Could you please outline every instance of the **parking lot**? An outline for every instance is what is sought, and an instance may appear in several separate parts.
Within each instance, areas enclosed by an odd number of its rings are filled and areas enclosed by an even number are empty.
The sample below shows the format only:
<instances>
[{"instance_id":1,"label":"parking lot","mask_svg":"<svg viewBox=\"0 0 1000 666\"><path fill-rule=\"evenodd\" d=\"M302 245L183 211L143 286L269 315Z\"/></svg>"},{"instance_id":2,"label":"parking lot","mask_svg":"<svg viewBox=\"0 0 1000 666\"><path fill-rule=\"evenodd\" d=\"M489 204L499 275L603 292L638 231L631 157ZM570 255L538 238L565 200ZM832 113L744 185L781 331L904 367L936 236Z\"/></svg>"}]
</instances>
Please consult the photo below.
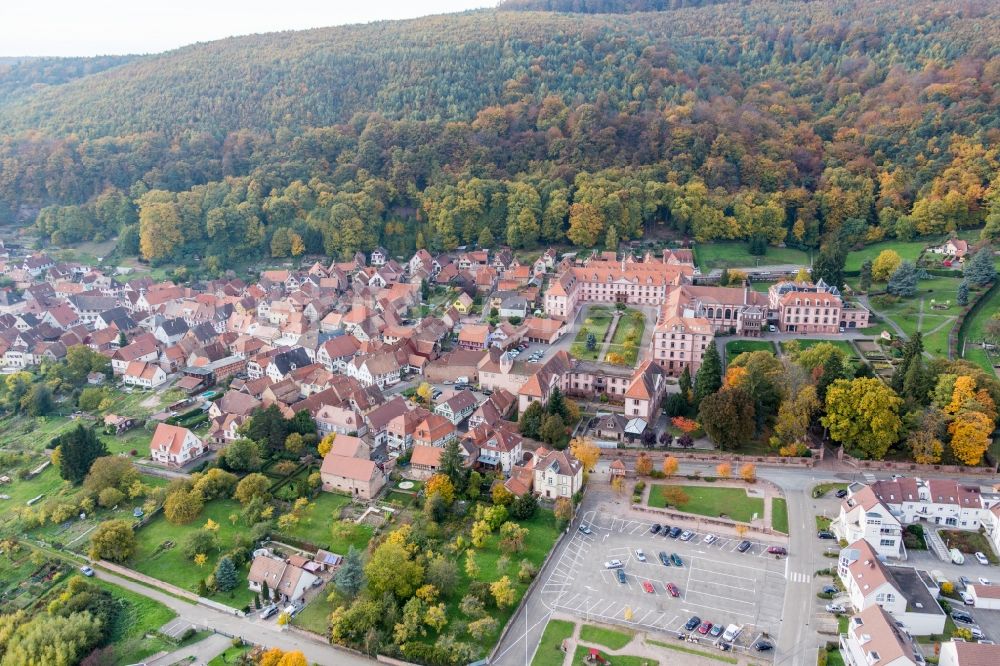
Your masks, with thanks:
<instances>
[{"instance_id":1,"label":"parking lot","mask_svg":"<svg viewBox=\"0 0 1000 666\"><path fill-rule=\"evenodd\" d=\"M810 574L789 572L786 559L765 552L772 544L749 538L752 546L743 554L736 549L741 539L723 536L708 544L705 532L696 532L689 541L651 533L652 521L625 520L605 513L590 511L583 515L583 522L592 529L589 535L576 531L541 590L544 603L552 610L570 613L584 619L629 625L643 630L675 635L683 632L691 640L705 644L717 644L721 639L683 628L692 616L724 627L734 623L743 626L743 630L733 647L746 649L764 636L776 638L780 628L786 581L808 583ZM623 562L624 583L620 582L615 571L604 566L613 558ZM659 552L679 555L683 564L666 566L659 559ZM668 582L678 587L678 597L673 597L667 591ZM642 549L646 562L640 561L635 550Z\"/></svg>"}]
</instances>

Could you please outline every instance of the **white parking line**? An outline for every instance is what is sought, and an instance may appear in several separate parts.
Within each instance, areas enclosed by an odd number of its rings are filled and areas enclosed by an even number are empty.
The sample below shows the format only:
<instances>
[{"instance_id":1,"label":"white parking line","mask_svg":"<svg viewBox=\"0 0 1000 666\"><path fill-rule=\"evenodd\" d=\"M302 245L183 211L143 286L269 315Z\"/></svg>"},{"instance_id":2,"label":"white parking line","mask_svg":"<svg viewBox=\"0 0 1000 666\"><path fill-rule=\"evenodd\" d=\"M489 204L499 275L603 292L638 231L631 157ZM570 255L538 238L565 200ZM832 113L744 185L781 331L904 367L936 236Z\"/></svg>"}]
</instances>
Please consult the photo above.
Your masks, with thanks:
<instances>
[{"instance_id":1,"label":"white parking line","mask_svg":"<svg viewBox=\"0 0 1000 666\"><path fill-rule=\"evenodd\" d=\"M703 583L712 585L716 587L722 587L743 592L750 592L752 595L756 590L755 586L747 587L742 587L725 584L716 581L696 579L689 582L694 583Z\"/></svg>"}]
</instances>

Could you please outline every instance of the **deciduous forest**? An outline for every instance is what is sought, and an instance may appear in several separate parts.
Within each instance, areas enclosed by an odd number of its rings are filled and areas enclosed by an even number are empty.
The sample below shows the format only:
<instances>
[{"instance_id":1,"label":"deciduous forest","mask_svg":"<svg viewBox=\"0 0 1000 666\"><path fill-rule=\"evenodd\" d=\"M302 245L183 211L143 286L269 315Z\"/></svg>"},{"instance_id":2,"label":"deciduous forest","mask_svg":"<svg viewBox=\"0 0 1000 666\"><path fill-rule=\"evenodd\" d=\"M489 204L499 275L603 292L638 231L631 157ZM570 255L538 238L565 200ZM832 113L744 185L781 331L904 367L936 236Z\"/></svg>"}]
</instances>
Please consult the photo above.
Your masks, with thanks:
<instances>
[{"instance_id":1,"label":"deciduous forest","mask_svg":"<svg viewBox=\"0 0 1000 666\"><path fill-rule=\"evenodd\" d=\"M1000 154L1000 6L987 0L948 2L900 0L743 3L517 0L498 9L391 22L234 38L143 57L0 62L0 222L32 226L54 245L117 237L119 251L157 263L200 255L209 271L237 257L321 252L342 257L380 244L401 255L419 246L439 250L475 242L526 247L563 243L586 247L639 238L659 226L699 241L732 239L815 247L830 239L852 246L885 238L908 238L986 224L984 236L1000 236ZM583 14L536 12L532 9L575 10Z\"/></svg>"}]
</instances>

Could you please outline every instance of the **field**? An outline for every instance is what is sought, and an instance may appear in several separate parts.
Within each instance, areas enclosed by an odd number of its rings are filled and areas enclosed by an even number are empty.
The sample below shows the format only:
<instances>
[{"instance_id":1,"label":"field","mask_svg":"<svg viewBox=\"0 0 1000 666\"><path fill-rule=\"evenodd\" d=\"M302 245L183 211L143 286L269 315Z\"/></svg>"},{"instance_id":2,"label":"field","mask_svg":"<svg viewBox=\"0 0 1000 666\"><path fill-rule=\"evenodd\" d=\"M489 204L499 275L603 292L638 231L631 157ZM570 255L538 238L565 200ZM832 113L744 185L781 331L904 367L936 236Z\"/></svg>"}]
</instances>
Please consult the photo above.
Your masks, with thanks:
<instances>
[{"instance_id":1,"label":"field","mask_svg":"<svg viewBox=\"0 0 1000 666\"><path fill-rule=\"evenodd\" d=\"M858 250L852 250L847 257L844 270L848 272L855 272L860 271L862 264L867 260L874 260L883 250L895 250L903 260L907 260L915 262L926 247L937 244L933 241L925 238L920 240L910 241L886 241L872 244Z\"/></svg>"},{"instance_id":2,"label":"field","mask_svg":"<svg viewBox=\"0 0 1000 666\"><path fill-rule=\"evenodd\" d=\"M751 522L755 513L759 518L764 512L763 498L750 498L743 489L705 486L678 486L688 497L688 501L676 507L679 511L714 517L725 515L734 520L742 522ZM651 489L648 506L664 508L668 505L662 492L669 486L661 484L654 484Z\"/></svg>"},{"instance_id":3,"label":"field","mask_svg":"<svg viewBox=\"0 0 1000 666\"><path fill-rule=\"evenodd\" d=\"M772 528L784 534L789 534L787 501L782 498L772 498Z\"/></svg>"},{"instance_id":4,"label":"field","mask_svg":"<svg viewBox=\"0 0 1000 666\"><path fill-rule=\"evenodd\" d=\"M766 255L762 256L750 255L747 243L726 243L715 242L711 243L699 244L695 247L696 263L703 273L714 269L733 268L742 268L769 265L792 264L807 267L810 263L809 255L804 251L792 248L786 248L768 247Z\"/></svg>"},{"instance_id":5,"label":"field","mask_svg":"<svg viewBox=\"0 0 1000 666\"><path fill-rule=\"evenodd\" d=\"M746 352L761 351L775 352L774 342L762 340L734 340L726 343L725 349L727 362Z\"/></svg>"},{"instance_id":6,"label":"field","mask_svg":"<svg viewBox=\"0 0 1000 666\"><path fill-rule=\"evenodd\" d=\"M130 566L141 572L197 594L199 582L213 572L220 555L233 547L235 535L246 532L246 527L240 520L234 525L228 517L234 513L239 514L241 510L239 503L233 500L213 500L207 504L199 517L187 525L172 525L160 514L147 525L137 531L137 549ZM181 553L186 537L203 526L209 518L219 524L218 536L220 547L217 552L207 554L209 559L204 567L197 567ZM252 600L253 596L244 583L248 569L245 565L239 572L240 584L231 592L222 592L211 595L211 599L230 606L241 608ZM159 545L172 540L174 547L158 550Z\"/></svg>"},{"instance_id":7,"label":"field","mask_svg":"<svg viewBox=\"0 0 1000 666\"><path fill-rule=\"evenodd\" d=\"M575 625L568 620L550 620L546 626L532 662L530 666L562 666L565 656L561 650L562 641L572 636Z\"/></svg>"},{"instance_id":8,"label":"field","mask_svg":"<svg viewBox=\"0 0 1000 666\"><path fill-rule=\"evenodd\" d=\"M982 347L971 344L984 339L984 331L986 324L992 315L1000 310L1000 287L992 292L982 304L968 323L963 338L959 340L959 347L960 353L964 349L963 357L989 372L993 371L990 359Z\"/></svg>"},{"instance_id":9,"label":"field","mask_svg":"<svg viewBox=\"0 0 1000 666\"><path fill-rule=\"evenodd\" d=\"M947 277L933 277L919 282L917 294L910 298L900 299L893 303L884 303L878 296L871 300L872 305L881 315L892 320L903 330L906 335L911 337L918 331L922 331L925 350L935 356L947 357L948 347L948 333L963 308L957 304L957 290L960 283L960 279Z\"/></svg>"}]
</instances>

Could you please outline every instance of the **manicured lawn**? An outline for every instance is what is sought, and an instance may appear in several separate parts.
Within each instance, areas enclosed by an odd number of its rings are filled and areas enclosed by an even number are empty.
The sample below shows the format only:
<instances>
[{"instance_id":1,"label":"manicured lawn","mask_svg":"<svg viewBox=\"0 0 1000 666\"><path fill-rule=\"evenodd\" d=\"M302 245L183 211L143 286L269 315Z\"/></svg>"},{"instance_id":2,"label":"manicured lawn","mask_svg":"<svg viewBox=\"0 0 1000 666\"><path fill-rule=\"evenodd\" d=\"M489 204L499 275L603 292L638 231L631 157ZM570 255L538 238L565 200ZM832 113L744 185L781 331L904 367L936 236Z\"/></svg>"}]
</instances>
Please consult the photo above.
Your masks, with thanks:
<instances>
[{"instance_id":1,"label":"manicured lawn","mask_svg":"<svg viewBox=\"0 0 1000 666\"><path fill-rule=\"evenodd\" d=\"M839 649L837 649L827 653L827 666L845 666L845 663Z\"/></svg>"},{"instance_id":2,"label":"manicured lawn","mask_svg":"<svg viewBox=\"0 0 1000 666\"><path fill-rule=\"evenodd\" d=\"M726 343L726 356L727 362L732 360L742 353L758 351L767 351L773 354L775 351L774 343L762 340L734 340Z\"/></svg>"},{"instance_id":3,"label":"manicured lawn","mask_svg":"<svg viewBox=\"0 0 1000 666\"><path fill-rule=\"evenodd\" d=\"M602 653L602 655L616 666L658 666L659 661L647 658L628 655L607 655ZM589 655L589 648L582 646L578 646L574 654L572 662L573 666L593 666L587 659Z\"/></svg>"},{"instance_id":4,"label":"manicured lawn","mask_svg":"<svg viewBox=\"0 0 1000 666\"><path fill-rule=\"evenodd\" d=\"M638 350L641 343L645 324L645 316L639 311L629 309L623 312L611 341L607 349L607 354L618 353L622 355L626 365L634 366L638 356ZM630 345L626 346L626 341L631 341Z\"/></svg>"},{"instance_id":5,"label":"manicured lawn","mask_svg":"<svg viewBox=\"0 0 1000 666\"><path fill-rule=\"evenodd\" d=\"M1000 289L997 289L990 295L977 311L966 327L963 338L959 339L958 346L960 354L965 349L964 358L978 365L989 373L993 371L990 358L982 348L972 344L983 341L985 325L993 314L1000 310Z\"/></svg>"},{"instance_id":6,"label":"manicured lawn","mask_svg":"<svg viewBox=\"0 0 1000 666\"><path fill-rule=\"evenodd\" d=\"M208 666L229 666L235 663L236 658L249 652L254 646L248 644L244 646L227 648L223 653L217 656L208 662Z\"/></svg>"},{"instance_id":7,"label":"manicured lawn","mask_svg":"<svg viewBox=\"0 0 1000 666\"><path fill-rule=\"evenodd\" d=\"M570 348L570 354L579 359L597 361L600 353L604 338L612 320L610 312L603 314L603 309L596 313L591 309L583 321L575 339ZM596 339L596 346L593 351L586 348L586 341L589 333L593 333Z\"/></svg>"},{"instance_id":8,"label":"manicured lawn","mask_svg":"<svg viewBox=\"0 0 1000 666\"><path fill-rule=\"evenodd\" d=\"M293 618L292 624L299 627L327 637L328 629L328 620L334 608L333 604L327 602L327 590L322 590L308 603L304 609Z\"/></svg>"},{"instance_id":9,"label":"manicured lawn","mask_svg":"<svg viewBox=\"0 0 1000 666\"><path fill-rule=\"evenodd\" d=\"M706 486L679 486L689 498L687 502L675 508L679 510L700 515L716 517L724 515L736 521L747 522L751 521L754 515L762 516L764 512L763 498L750 498L742 488L718 488ZM667 506L663 491L668 485L656 484L651 487L649 506L663 508Z\"/></svg>"},{"instance_id":10,"label":"manicured lawn","mask_svg":"<svg viewBox=\"0 0 1000 666\"><path fill-rule=\"evenodd\" d=\"M738 664L738 659L723 654L718 652L708 652L688 647L686 645L670 643L654 640L646 640L647 644L654 645L668 649L730 664Z\"/></svg>"},{"instance_id":11,"label":"manicured lawn","mask_svg":"<svg viewBox=\"0 0 1000 666\"><path fill-rule=\"evenodd\" d=\"M772 498L772 528L784 534L788 534L788 518L787 503L784 498Z\"/></svg>"},{"instance_id":12,"label":"manicured lawn","mask_svg":"<svg viewBox=\"0 0 1000 666\"><path fill-rule=\"evenodd\" d=\"M334 493L322 492L311 502L312 507L304 511L298 524L281 532L284 534L325 548L330 545L332 538L331 528L333 524L338 523L342 508L350 503L350 497ZM342 555L346 552L334 551Z\"/></svg>"},{"instance_id":13,"label":"manicured lawn","mask_svg":"<svg viewBox=\"0 0 1000 666\"><path fill-rule=\"evenodd\" d=\"M957 291L961 280L954 277L934 277L918 282L918 291L913 297L900 299L893 303L883 303L877 298L872 301L873 307L885 317L892 320L903 330L906 335L911 337L918 331L922 332L925 350L935 356L946 357L948 352L948 335L962 309L957 303ZM887 325L886 329L892 331Z\"/></svg>"},{"instance_id":14,"label":"manicured lawn","mask_svg":"<svg viewBox=\"0 0 1000 666\"><path fill-rule=\"evenodd\" d=\"M815 520L817 531L827 531L829 530L832 519L820 515L816 515Z\"/></svg>"},{"instance_id":15,"label":"manicured lawn","mask_svg":"<svg viewBox=\"0 0 1000 666\"><path fill-rule=\"evenodd\" d=\"M976 552L982 552L993 565L1000 563L995 554L988 538L979 532L964 530L939 530L939 535L948 548L957 548L960 552L971 555Z\"/></svg>"},{"instance_id":16,"label":"manicured lawn","mask_svg":"<svg viewBox=\"0 0 1000 666\"><path fill-rule=\"evenodd\" d=\"M768 265L791 264L806 266L810 263L808 254L804 251L793 248L768 247L765 256L756 256L750 254L747 243L719 243L715 242L695 245L696 263L703 272L718 268L742 268Z\"/></svg>"},{"instance_id":17,"label":"manicured lawn","mask_svg":"<svg viewBox=\"0 0 1000 666\"><path fill-rule=\"evenodd\" d=\"M774 282L764 281L752 281L751 286L752 290L763 293L767 293Z\"/></svg>"},{"instance_id":18,"label":"manicured lawn","mask_svg":"<svg viewBox=\"0 0 1000 666\"><path fill-rule=\"evenodd\" d=\"M137 531L137 550L130 564L136 570L197 594L199 582L213 572L220 556L233 547L235 534L247 532L248 527L238 520L235 525L228 519L231 514L239 514L242 508L237 501L228 500L214 500L206 504L200 516L187 525L172 525L161 514L146 526ZM209 559L204 567L198 567L182 554L183 545L188 535L204 526L209 518L219 524L218 537L220 547L218 551L206 554ZM215 593L209 598L236 608L241 608L253 599L253 595L247 588L245 583L248 566L244 566L239 572L239 583L233 591ZM168 541L173 541L173 547L157 551L158 546Z\"/></svg>"},{"instance_id":19,"label":"manicured lawn","mask_svg":"<svg viewBox=\"0 0 1000 666\"><path fill-rule=\"evenodd\" d=\"M614 650L618 650L626 646L634 638L631 632L584 624L581 628L580 635L580 640L584 642L592 643L604 646Z\"/></svg>"},{"instance_id":20,"label":"manicured lawn","mask_svg":"<svg viewBox=\"0 0 1000 666\"><path fill-rule=\"evenodd\" d=\"M572 636L576 624L563 620L549 620L546 626L534 657L530 666L562 666L564 659L564 654L561 649L563 640Z\"/></svg>"}]
</instances>

